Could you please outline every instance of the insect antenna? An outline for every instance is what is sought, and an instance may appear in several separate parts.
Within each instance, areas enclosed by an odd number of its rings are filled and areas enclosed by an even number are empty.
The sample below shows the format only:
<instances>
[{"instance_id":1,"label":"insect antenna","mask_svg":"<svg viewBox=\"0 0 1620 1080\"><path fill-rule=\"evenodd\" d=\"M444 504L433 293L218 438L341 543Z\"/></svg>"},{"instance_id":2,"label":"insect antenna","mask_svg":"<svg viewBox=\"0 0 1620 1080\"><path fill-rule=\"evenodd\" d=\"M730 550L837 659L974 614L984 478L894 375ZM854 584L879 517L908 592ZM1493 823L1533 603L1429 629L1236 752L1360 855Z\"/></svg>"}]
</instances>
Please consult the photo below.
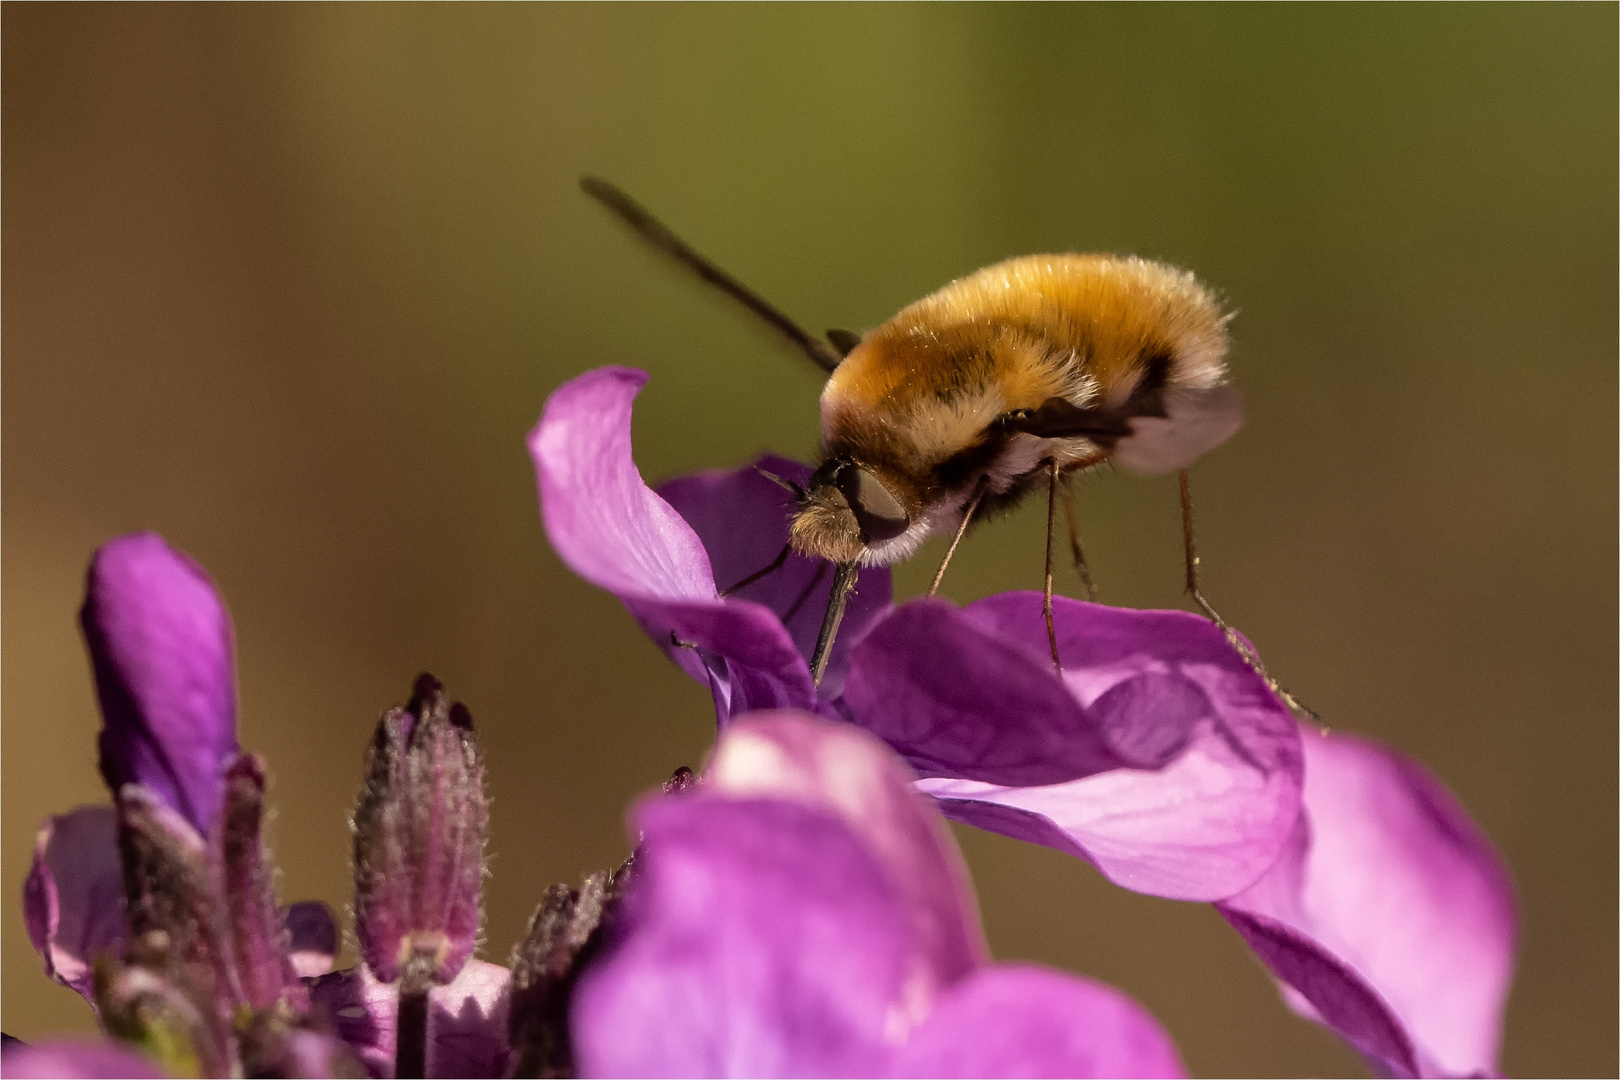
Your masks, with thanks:
<instances>
[{"instance_id":1,"label":"insect antenna","mask_svg":"<svg viewBox=\"0 0 1620 1080\"><path fill-rule=\"evenodd\" d=\"M831 373L843 358L829 346L807 332L784 313L695 250L649 212L609 181L586 175L579 181L583 191L609 209L647 241L737 301L762 319L825 371Z\"/></svg>"},{"instance_id":2,"label":"insect antenna","mask_svg":"<svg viewBox=\"0 0 1620 1080\"><path fill-rule=\"evenodd\" d=\"M761 475L779 486L795 495L796 499L802 503L807 495L806 489L801 485L791 480L778 475L758 466L754 466L754 470Z\"/></svg>"},{"instance_id":3,"label":"insect antenna","mask_svg":"<svg viewBox=\"0 0 1620 1080\"><path fill-rule=\"evenodd\" d=\"M830 654L830 650L843 617L848 600L858 578L859 564L854 562L836 564L836 571L829 599L829 604L818 637L811 663L811 671L815 685L820 685Z\"/></svg>"},{"instance_id":4,"label":"insect antenna","mask_svg":"<svg viewBox=\"0 0 1620 1080\"><path fill-rule=\"evenodd\" d=\"M862 340L862 335L852 331L841 329L828 329L825 336L842 357L846 357Z\"/></svg>"}]
</instances>

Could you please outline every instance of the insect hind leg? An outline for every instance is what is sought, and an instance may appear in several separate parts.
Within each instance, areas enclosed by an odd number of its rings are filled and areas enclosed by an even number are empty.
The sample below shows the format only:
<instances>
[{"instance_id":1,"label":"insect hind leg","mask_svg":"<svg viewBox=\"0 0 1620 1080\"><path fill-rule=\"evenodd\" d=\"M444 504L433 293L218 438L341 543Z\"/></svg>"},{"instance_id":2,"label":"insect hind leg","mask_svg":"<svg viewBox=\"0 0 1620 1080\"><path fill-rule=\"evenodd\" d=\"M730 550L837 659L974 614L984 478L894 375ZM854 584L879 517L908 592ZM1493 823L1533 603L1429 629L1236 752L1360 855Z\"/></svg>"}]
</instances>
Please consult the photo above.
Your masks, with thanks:
<instances>
[{"instance_id":1,"label":"insect hind leg","mask_svg":"<svg viewBox=\"0 0 1620 1080\"><path fill-rule=\"evenodd\" d=\"M1098 600L1098 592L1087 563L1081 544L1077 522L1076 499L1069 477L1066 475L1061 489L1062 493L1072 560L1086 593L1087 600L1095 604Z\"/></svg>"},{"instance_id":2,"label":"insect hind leg","mask_svg":"<svg viewBox=\"0 0 1620 1080\"><path fill-rule=\"evenodd\" d=\"M1059 466L1055 457L1047 460L1049 484L1043 601L1043 613L1054 667L1060 676L1062 669L1059 655L1053 615L1053 559L1057 490L1059 486Z\"/></svg>"},{"instance_id":3,"label":"insect hind leg","mask_svg":"<svg viewBox=\"0 0 1620 1080\"><path fill-rule=\"evenodd\" d=\"M1203 595L1200 585L1200 563L1196 547L1188 470L1182 469L1178 472L1180 504L1182 517L1187 592L1201 610L1223 633L1227 640L1251 669L1255 671L1289 708L1306 715L1318 723L1322 722L1320 715L1297 699L1269 674L1254 648L1223 618Z\"/></svg>"}]
</instances>

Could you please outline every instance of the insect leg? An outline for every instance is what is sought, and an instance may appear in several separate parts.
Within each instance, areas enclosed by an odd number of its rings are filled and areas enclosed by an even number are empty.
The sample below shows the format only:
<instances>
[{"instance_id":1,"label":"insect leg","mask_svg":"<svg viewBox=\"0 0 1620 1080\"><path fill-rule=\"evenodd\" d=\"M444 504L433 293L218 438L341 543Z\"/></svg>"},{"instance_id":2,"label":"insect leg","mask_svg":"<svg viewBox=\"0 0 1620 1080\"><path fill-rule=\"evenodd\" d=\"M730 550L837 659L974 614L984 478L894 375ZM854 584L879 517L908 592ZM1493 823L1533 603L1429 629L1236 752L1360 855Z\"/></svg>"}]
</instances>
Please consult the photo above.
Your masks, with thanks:
<instances>
[{"instance_id":1,"label":"insect leg","mask_svg":"<svg viewBox=\"0 0 1620 1080\"><path fill-rule=\"evenodd\" d=\"M927 593L930 597L936 594L948 567L972 517L984 495L987 486L985 481L981 481L963 513L963 517Z\"/></svg>"},{"instance_id":2,"label":"insect leg","mask_svg":"<svg viewBox=\"0 0 1620 1080\"><path fill-rule=\"evenodd\" d=\"M818 637L811 663L811 671L815 685L819 686L829 658L832 645L843 616L848 599L855 585L860 564L851 562L836 564L836 572L829 599L829 604Z\"/></svg>"},{"instance_id":3,"label":"insect leg","mask_svg":"<svg viewBox=\"0 0 1620 1080\"><path fill-rule=\"evenodd\" d=\"M1043 613L1055 669L1061 674L1061 669L1053 616L1053 557L1055 526L1055 515L1058 485L1059 467L1055 457L1047 461L1049 476L1049 486L1043 603Z\"/></svg>"},{"instance_id":4,"label":"insect leg","mask_svg":"<svg viewBox=\"0 0 1620 1080\"><path fill-rule=\"evenodd\" d=\"M790 623L795 617L800 609L823 580L830 564L822 562L818 567L815 573L797 598L781 615L781 619L784 624Z\"/></svg>"},{"instance_id":5,"label":"insect leg","mask_svg":"<svg viewBox=\"0 0 1620 1080\"><path fill-rule=\"evenodd\" d=\"M1179 490L1183 529L1187 591L1206 616L1221 630L1228 641L1244 660L1291 709L1301 712L1320 723L1320 715L1300 702L1269 674L1255 651L1210 604L1201 592L1199 569L1200 562L1196 549L1188 470L1182 468L1179 472Z\"/></svg>"},{"instance_id":6,"label":"insect leg","mask_svg":"<svg viewBox=\"0 0 1620 1080\"><path fill-rule=\"evenodd\" d=\"M752 574L719 593L721 598L725 598L737 592L781 568L791 553L791 544L785 544L773 562L764 568Z\"/></svg>"},{"instance_id":7,"label":"insect leg","mask_svg":"<svg viewBox=\"0 0 1620 1080\"><path fill-rule=\"evenodd\" d=\"M1075 497L1071 483L1066 475L1062 488L1069 540L1073 564L1080 577L1089 601L1095 603L1098 598L1097 590L1091 575L1082 549L1078 530Z\"/></svg>"}]
</instances>

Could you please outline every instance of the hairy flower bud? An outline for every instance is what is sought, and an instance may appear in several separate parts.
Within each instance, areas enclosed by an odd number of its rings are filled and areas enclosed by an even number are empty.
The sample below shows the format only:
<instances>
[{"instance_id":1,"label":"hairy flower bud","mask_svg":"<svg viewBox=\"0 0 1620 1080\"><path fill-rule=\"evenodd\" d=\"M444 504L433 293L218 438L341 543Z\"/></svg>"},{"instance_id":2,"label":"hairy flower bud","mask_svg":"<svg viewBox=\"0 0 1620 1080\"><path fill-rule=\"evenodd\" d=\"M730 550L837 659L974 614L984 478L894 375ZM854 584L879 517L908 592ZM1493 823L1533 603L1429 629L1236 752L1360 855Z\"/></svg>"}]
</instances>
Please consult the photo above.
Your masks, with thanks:
<instances>
[{"instance_id":1,"label":"hairy flower bud","mask_svg":"<svg viewBox=\"0 0 1620 1080\"><path fill-rule=\"evenodd\" d=\"M410 704L384 714L366 756L364 782L353 819L356 931L363 959L376 977L386 983L403 979L409 984L450 983L472 955L478 934L487 808L483 784L484 767L467 710L459 703L448 705L438 681L426 673L418 678Z\"/></svg>"},{"instance_id":2,"label":"hairy flower bud","mask_svg":"<svg viewBox=\"0 0 1620 1080\"><path fill-rule=\"evenodd\" d=\"M242 755L226 771L219 843L224 894L238 975L245 1000L254 1010L266 1010L284 999L297 1012L307 1011L308 996L290 957L290 937L274 893L275 868L263 840L267 778L264 760L255 755Z\"/></svg>"},{"instance_id":3,"label":"hairy flower bud","mask_svg":"<svg viewBox=\"0 0 1620 1080\"><path fill-rule=\"evenodd\" d=\"M157 793L139 784L126 784L118 795L118 841L123 867L129 936L123 964L108 963L98 968L96 994L99 1008L111 1032L145 1047L170 1067L195 1055L204 1074L226 1074L237 1059L236 1009L243 999L232 957L229 925L219 901L216 872L206 841Z\"/></svg>"}]
</instances>

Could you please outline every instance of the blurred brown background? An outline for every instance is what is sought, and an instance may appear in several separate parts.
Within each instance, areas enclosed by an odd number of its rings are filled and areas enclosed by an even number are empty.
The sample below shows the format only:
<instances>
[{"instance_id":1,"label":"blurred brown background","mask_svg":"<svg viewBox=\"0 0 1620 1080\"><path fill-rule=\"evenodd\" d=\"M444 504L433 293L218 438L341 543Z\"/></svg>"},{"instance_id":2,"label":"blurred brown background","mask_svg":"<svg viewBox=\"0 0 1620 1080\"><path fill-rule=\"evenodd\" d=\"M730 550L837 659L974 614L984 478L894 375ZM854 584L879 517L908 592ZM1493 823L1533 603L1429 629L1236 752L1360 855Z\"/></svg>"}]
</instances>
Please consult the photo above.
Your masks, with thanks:
<instances>
[{"instance_id":1,"label":"blurred brown background","mask_svg":"<svg viewBox=\"0 0 1620 1080\"><path fill-rule=\"evenodd\" d=\"M816 374L719 300L650 257L574 187L583 170L615 178L723 264L812 326L868 327L950 278L1010 254L1048 250L1129 250L1189 265L1230 294L1249 426L1194 473L1209 591L1286 682L1339 727L1373 734L1419 756L1452 786L1506 853L1522 890L1523 942L1503 1067L1519 1075L1616 1073L1616 8L1612 6L1034 6L8 6L4 9L3 826L4 1028L20 1037L91 1026L87 1009L42 977L19 918L18 894L40 817L104 797L94 769L95 704L74 616L90 551L113 533L155 528L209 567L238 626L243 742L271 759L284 896L348 900L346 820L369 727L426 667L469 703L484 733L495 803L486 957L503 961L543 887L621 858L623 805L681 763L698 764L713 734L707 695L659 656L615 601L571 577L544 542L523 436L561 380L606 362L650 369L637 419L638 459L649 478L742 462L764 447L805 456L814 450ZM1157 1011L1201 1074L1359 1073L1337 1042L1285 1013L1267 979L1212 910L1126 894L1059 854L963 830L994 949L1115 981ZM1174 483L1105 475L1083 487L1085 534L1106 601L1142 606L1179 604ZM1042 520L1035 508L974 538L946 585L958 599L1039 583ZM898 576L902 594L920 592L938 553L931 547Z\"/></svg>"}]
</instances>

